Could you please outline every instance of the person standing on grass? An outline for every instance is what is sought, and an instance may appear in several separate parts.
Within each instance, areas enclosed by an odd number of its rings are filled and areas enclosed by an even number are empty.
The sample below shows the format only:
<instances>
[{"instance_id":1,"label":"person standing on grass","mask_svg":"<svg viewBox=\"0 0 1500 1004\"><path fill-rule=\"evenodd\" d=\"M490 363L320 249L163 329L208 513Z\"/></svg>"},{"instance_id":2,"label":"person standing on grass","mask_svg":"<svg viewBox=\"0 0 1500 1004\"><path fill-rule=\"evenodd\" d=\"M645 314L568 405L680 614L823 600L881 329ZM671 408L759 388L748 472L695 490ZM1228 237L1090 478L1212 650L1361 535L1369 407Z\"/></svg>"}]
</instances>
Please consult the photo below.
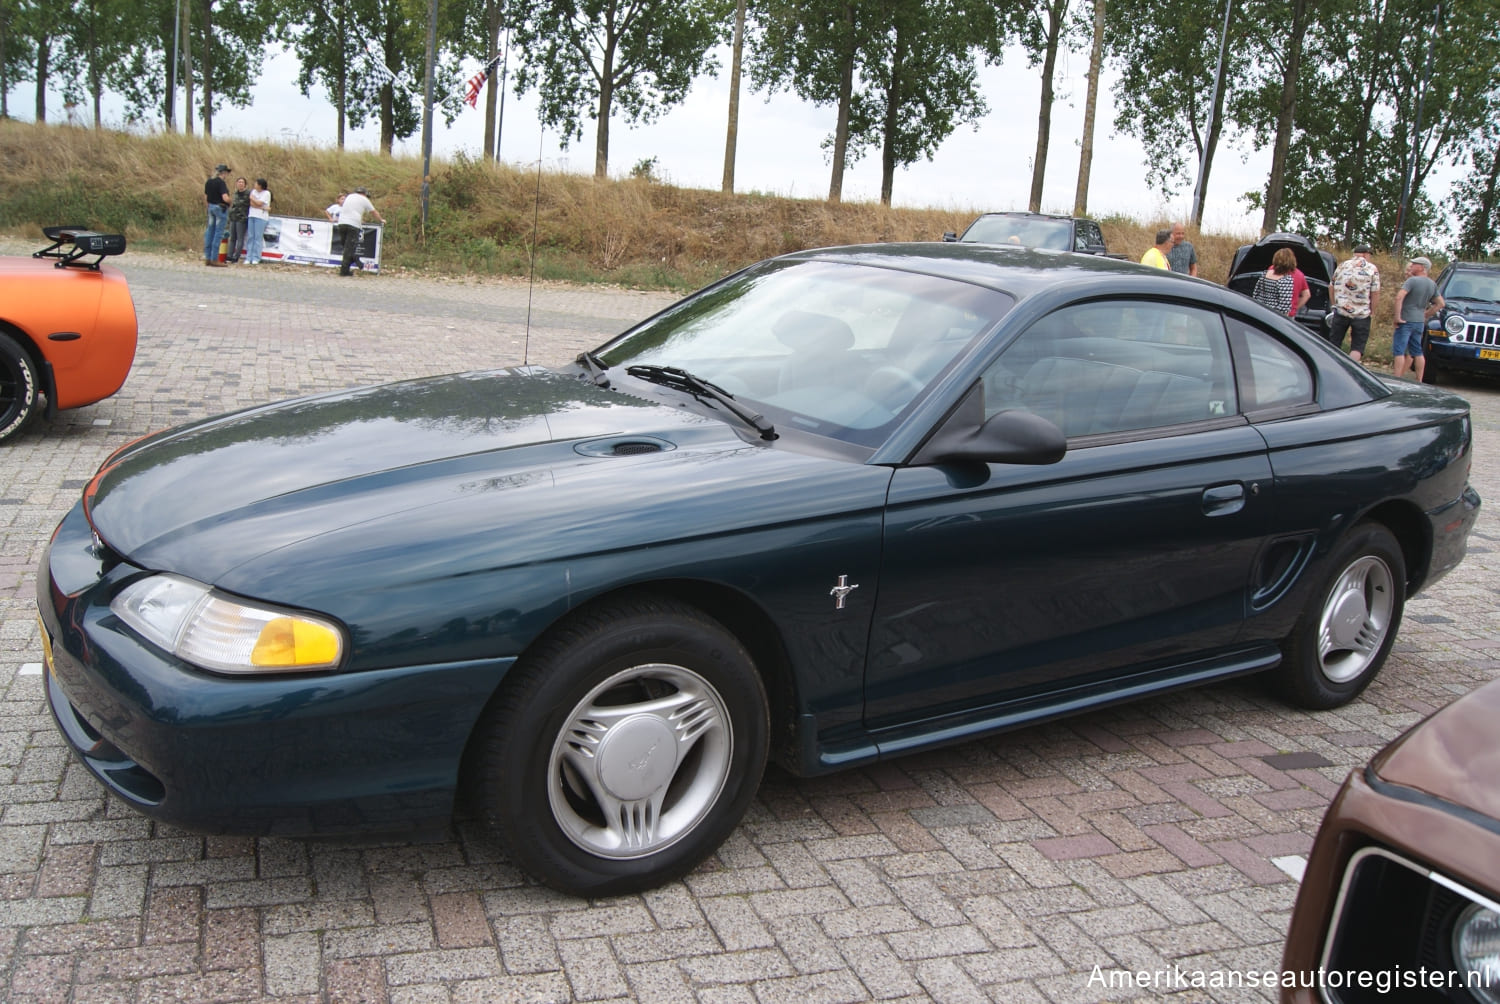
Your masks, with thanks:
<instances>
[{"instance_id":1,"label":"person standing on grass","mask_svg":"<svg viewBox=\"0 0 1500 1004\"><path fill-rule=\"evenodd\" d=\"M244 250L248 227L248 216L250 205L250 193L247 186L247 181L243 176L236 179L232 200L228 213L229 229L229 238L226 262L233 263L238 262Z\"/></svg>"},{"instance_id":2,"label":"person standing on grass","mask_svg":"<svg viewBox=\"0 0 1500 1004\"><path fill-rule=\"evenodd\" d=\"M215 170L215 174L206 181L204 188L207 216L207 221L204 237L204 258L206 266L217 267L223 265L218 260L218 248L225 231L227 220L227 208L231 200L225 177L232 171L227 164L218 164Z\"/></svg>"},{"instance_id":3,"label":"person standing on grass","mask_svg":"<svg viewBox=\"0 0 1500 1004\"><path fill-rule=\"evenodd\" d=\"M368 197L368 191L363 187L358 187L344 199L336 229L342 240L342 254L339 275L352 275L351 268L356 265L363 271L363 264L357 260L363 225L367 216L379 223L386 223Z\"/></svg>"},{"instance_id":4,"label":"person standing on grass","mask_svg":"<svg viewBox=\"0 0 1500 1004\"><path fill-rule=\"evenodd\" d=\"M1341 348L1345 333L1349 332L1350 346L1349 357L1360 362L1369 338L1371 319L1380 289L1380 272L1370 259L1371 249L1369 245L1359 244L1354 247L1351 257L1340 264L1334 272L1330 286L1334 310L1328 331L1328 339L1336 347Z\"/></svg>"},{"instance_id":5,"label":"person standing on grass","mask_svg":"<svg viewBox=\"0 0 1500 1004\"><path fill-rule=\"evenodd\" d=\"M1400 378L1410 369L1419 383L1423 381L1425 362L1422 336L1427 320L1442 309L1445 301L1436 291L1436 283L1427 275L1432 263L1425 255L1411 258L1407 268L1408 278L1396 295L1394 309L1397 323L1393 335L1394 376Z\"/></svg>"},{"instance_id":6,"label":"person standing on grass","mask_svg":"<svg viewBox=\"0 0 1500 1004\"><path fill-rule=\"evenodd\" d=\"M248 235L246 257L248 264L257 265L261 263L264 241L264 233L269 220L269 208L271 201L271 195L265 178L257 178L249 197L250 208L248 214Z\"/></svg>"}]
</instances>

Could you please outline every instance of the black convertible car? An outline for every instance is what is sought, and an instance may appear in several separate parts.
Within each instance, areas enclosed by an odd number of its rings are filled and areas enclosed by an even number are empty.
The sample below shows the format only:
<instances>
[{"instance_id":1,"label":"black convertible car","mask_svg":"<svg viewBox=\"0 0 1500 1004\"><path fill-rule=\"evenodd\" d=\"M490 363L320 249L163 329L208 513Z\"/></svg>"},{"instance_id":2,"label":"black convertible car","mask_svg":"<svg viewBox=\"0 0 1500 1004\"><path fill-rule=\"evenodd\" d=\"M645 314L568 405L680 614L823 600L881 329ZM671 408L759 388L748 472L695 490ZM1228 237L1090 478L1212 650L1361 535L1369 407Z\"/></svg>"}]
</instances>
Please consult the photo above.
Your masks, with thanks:
<instances>
[{"instance_id":1,"label":"black convertible car","mask_svg":"<svg viewBox=\"0 0 1500 1004\"><path fill-rule=\"evenodd\" d=\"M1465 401L1432 388L1382 382L1303 329L1211 284L1102 258L954 243L811 250L755 265L680 302L566 366L457 374L274 404L156 434L109 457L55 532L38 579L50 705L73 751L113 793L146 814L197 830L289 834L442 825L465 792L516 863L556 888L589 895L641 889L682 874L714 852L752 801L767 757L808 776L1184 686L1259 672L1297 705L1329 709L1355 698L1382 667L1408 598L1460 562L1480 501L1468 484L1472 431Z\"/></svg>"}]
</instances>

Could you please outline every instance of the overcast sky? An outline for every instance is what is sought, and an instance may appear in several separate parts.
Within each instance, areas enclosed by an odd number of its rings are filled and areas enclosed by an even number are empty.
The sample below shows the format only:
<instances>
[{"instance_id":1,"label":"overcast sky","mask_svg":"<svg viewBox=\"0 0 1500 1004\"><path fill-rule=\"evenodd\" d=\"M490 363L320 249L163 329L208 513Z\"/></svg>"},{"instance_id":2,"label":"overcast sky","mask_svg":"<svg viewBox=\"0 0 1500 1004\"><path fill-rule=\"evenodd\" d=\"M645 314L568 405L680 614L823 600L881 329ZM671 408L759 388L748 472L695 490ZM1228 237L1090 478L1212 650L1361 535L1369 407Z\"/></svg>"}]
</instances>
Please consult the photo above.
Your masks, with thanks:
<instances>
[{"instance_id":1,"label":"overcast sky","mask_svg":"<svg viewBox=\"0 0 1500 1004\"><path fill-rule=\"evenodd\" d=\"M964 126L939 147L933 159L897 171L892 194L895 205L979 211L1027 208L1041 80L1019 49L1011 49L1002 65L981 70L981 86L992 111L975 126ZM735 190L804 198L826 197L831 169L822 142L833 130L835 109L813 106L785 93L770 96L749 90L747 78L741 96ZM698 80L684 103L649 125L633 126L617 117L611 124L610 174L624 177L637 162L654 156L659 177L683 186L719 189L722 177L728 100L728 71ZM294 84L298 66L293 55L277 50L267 59L250 108L223 108L214 113L216 137L287 139L331 147L337 134L333 105L320 90L304 98ZM1136 140L1115 132L1113 98L1107 78L1101 89L1089 199L1090 215L1123 214L1147 223L1187 216L1191 197L1190 187L1167 201L1146 186L1146 152ZM1071 213L1077 178L1088 55L1068 52L1059 59L1043 210ZM557 132L539 128L534 93L518 98L511 92L505 102L501 154L512 165L535 165L539 152L545 168L589 174L594 164L593 122L587 122L585 136L563 149ZM1256 236L1260 215L1247 213L1242 194L1264 185L1270 151L1256 151L1230 146L1218 150L1205 205L1205 231ZM462 150L478 156L483 140L483 98L477 111L466 108L450 127L436 116L433 152L442 158ZM878 150L871 150L846 172L842 194L846 201L878 201L881 180ZM35 102L30 84L12 89L9 102L13 116L28 118ZM377 149L377 124L347 133L346 148ZM123 118L121 103L106 101L105 125L119 126ZM396 144L396 152L421 156L419 134ZM62 97L49 97L49 120L62 119ZM727 46L719 61L728 65Z\"/></svg>"}]
</instances>

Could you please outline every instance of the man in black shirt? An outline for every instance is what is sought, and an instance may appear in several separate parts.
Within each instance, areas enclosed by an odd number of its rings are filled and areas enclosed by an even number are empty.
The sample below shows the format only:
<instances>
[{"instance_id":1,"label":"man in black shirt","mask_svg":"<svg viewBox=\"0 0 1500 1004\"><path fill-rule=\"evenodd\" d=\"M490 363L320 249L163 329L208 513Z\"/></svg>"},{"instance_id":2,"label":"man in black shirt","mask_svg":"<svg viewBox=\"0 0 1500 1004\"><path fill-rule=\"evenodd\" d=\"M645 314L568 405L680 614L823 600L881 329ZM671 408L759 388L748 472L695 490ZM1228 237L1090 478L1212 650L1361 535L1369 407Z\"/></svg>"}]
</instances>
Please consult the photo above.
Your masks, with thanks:
<instances>
[{"instance_id":1,"label":"man in black shirt","mask_svg":"<svg viewBox=\"0 0 1500 1004\"><path fill-rule=\"evenodd\" d=\"M231 198L225 178L231 173L230 166L220 163L216 169L215 175L206 181L204 189L207 212L207 224L204 237L204 252L205 264L212 267L223 267L224 263L218 262L218 249L225 229L227 218L227 207Z\"/></svg>"}]
</instances>

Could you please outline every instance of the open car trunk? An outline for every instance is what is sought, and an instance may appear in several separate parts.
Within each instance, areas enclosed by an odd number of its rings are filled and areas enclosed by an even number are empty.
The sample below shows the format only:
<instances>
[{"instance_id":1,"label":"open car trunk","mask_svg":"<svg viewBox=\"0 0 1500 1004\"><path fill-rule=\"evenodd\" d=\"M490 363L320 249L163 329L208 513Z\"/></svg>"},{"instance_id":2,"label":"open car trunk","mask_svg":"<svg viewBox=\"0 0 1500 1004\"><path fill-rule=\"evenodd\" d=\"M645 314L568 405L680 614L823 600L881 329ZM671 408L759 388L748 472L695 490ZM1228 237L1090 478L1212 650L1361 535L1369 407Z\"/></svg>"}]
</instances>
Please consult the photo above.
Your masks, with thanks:
<instances>
[{"instance_id":1,"label":"open car trunk","mask_svg":"<svg viewBox=\"0 0 1500 1004\"><path fill-rule=\"evenodd\" d=\"M1297 321L1320 335L1325 332L1331 310L1329 291L1330 280L1336 267L1336 260L1330 252L1318 250L1309 238L1291 233L1273 233L1250 245L1241 246L1234 256L1227 283L1229 288L1248 297L1252 295L1257 278L1270 267L1273 255L1281 248L1289 248L1295 254L1298 268L1304 273L1311 291L1310 299L1295 317Z\"/></svg>"}]
</instances>

